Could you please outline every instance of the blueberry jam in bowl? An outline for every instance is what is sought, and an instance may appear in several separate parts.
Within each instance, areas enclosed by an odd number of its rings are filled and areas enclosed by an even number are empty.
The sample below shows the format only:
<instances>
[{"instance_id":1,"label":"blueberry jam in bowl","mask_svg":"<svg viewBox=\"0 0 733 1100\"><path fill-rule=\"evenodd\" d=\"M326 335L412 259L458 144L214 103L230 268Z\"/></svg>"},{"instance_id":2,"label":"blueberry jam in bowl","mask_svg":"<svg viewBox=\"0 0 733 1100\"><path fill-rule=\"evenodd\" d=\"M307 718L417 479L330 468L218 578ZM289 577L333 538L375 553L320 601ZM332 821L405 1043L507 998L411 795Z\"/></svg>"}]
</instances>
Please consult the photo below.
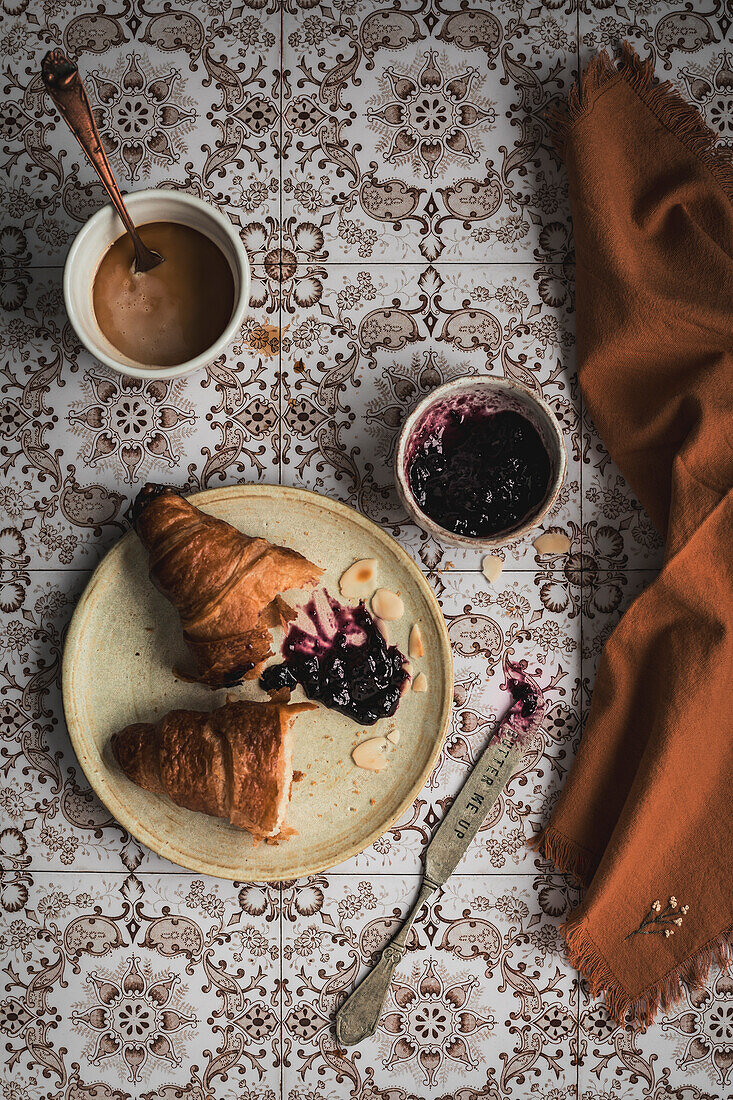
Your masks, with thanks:
<instances>
[{"instance_id":1,"label":"blueberry jam in bowl","mask_svg":"<svg viewBox=\"0 0 733 1100\"><path fill-rule=\"evenodd\" d=\"M561 428L548 403L521 384L505 378L466 377L441 385L419 403L402 427L395 458L396 485L405 508L415 522L443 542L461 546L493 550L521 536L540 523L554 503L566 472L566 453Z\"/></svg>"}]
</instances>

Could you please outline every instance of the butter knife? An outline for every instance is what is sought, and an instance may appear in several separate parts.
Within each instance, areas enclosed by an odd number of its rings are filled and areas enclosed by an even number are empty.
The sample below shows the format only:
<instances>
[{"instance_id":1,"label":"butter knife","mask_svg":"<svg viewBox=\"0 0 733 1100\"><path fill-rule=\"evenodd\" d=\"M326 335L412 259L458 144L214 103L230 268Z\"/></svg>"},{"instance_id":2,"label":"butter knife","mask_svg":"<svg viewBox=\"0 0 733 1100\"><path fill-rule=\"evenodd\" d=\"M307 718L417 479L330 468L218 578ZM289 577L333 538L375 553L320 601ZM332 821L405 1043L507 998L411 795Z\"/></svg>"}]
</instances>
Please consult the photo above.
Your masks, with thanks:
<instances>
[{"instance_id":1,"label":"butter knife","mask_svg":"<svg viewBox=\"0 0 733 1100\"><path fill-rule=\"evenodd\" d=\"M516 663L505 661L506 683L515 700L471 772L430 842L426 851L424 873L419 894L402 927L382 952L379 960L336 1013L336 1032L339 1042L345 1046L354 1045L375 1033L394 971L405 951L407 940L415 918L431 894L444 884L456 868L501 792L523 758L527 737L538 728L544 717L544 700L541 692L523 669L526 662Z\"/></svg>"}]
</instances>

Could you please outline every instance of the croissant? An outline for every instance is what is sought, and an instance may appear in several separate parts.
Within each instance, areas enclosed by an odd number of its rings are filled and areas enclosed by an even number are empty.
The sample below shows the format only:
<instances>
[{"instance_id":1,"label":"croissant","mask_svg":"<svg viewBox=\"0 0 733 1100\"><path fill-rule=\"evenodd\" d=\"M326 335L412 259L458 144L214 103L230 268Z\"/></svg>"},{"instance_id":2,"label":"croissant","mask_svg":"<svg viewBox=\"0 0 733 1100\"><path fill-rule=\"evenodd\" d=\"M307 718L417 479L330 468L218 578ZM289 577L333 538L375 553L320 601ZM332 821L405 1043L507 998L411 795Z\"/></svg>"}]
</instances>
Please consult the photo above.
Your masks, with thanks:
<instances>
[{"instance_id":1,"label":"croissant","mask_svg":"<svg viewBox=\"0 0 733 1100\"><path fill-rule=\"evenodd\" d=\"M226 522L202 512L171 488L147 485L139 493L133 509L133 521L138 534L149 555L151 581L178 610L185 640L196 665L199 680L215 688L234 684L257 675L258 666L272 653L270 627L276 619L274 612L278 594L292 588L312 588L324 571L293 550L245 535Z\"/></svg>"},{"instance_id":2,"label":"croissant","mask_svg":"<svg viewBox=\"0 0 733 1100\"><path fill-rule=\"evenodd\" d=\"M166 794L176 805L229 820L233 825L248 830L257 838L272 837L280 833L290 798L293 777L292 754L292 722L299 713L317 708L311 703L291 704L238 701L227 703L212 712L173 710L158 722L133 724L112 736L112 751L123 772L137 785L152 792Z\"/></svg>"}]
</instances>

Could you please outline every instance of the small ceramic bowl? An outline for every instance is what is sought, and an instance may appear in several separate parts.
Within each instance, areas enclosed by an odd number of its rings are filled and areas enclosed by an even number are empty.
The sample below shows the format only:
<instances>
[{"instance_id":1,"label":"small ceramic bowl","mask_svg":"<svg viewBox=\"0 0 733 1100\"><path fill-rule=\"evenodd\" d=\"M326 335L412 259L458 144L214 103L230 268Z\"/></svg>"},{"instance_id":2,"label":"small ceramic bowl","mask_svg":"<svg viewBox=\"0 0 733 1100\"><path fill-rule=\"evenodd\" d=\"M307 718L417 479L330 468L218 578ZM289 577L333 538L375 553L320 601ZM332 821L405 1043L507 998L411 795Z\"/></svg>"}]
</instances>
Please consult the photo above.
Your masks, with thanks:
<instances>
[{"instance_id":1,"label":"small ceramic bowl","mask_svg":"<svg viewBox=\"0 0 733 1100\"><path fill-rule=\"evenodd\" d=\"M526 387L512 380L486 376L458 378L437 388L419 403L402 426L395 458L395 476L398 492L409 515L423 529L443 542L466 548L495 549L522 536L540 523L553 505L564 479L567 461L565 445L559 424L549 405ZM443 528L421 510L414 497L409 484L409 466L416 442L431 416L440 407L474 406L478 405L493 412L514 411L524 416L538 431L550 459L551 475L546 494L534 510L518 524L487 538L478 538L460 535Z\"/></svg>"},{"instance_id":2,"label":"small ceramic bowl","mask_svg":"<svg viewBox=\"0 0 733 1100\"><path fill-rule=\"evenodd\" d=\"M134 223L140 225L156 221L170 221L196 229L217 245L229 263L235 283L235 303L229 323L217 341L203 353L183 363L166 367L142 364L125 356L108 341L97 324L92 301L93 282L101 260L109 248L124 232L124 227L113 207L107 205L94 214L77 234L66 260L63 279L65 306L71 323L80 341L97 360L121 374L143 379L181 377L202 368L215 360L236 337L246 314L250 292L250 265L246 251L237 231L220 211L199 199L183 192L161 189L149 189L125 196L125 202Z\"/></svg>"}]
</instances>

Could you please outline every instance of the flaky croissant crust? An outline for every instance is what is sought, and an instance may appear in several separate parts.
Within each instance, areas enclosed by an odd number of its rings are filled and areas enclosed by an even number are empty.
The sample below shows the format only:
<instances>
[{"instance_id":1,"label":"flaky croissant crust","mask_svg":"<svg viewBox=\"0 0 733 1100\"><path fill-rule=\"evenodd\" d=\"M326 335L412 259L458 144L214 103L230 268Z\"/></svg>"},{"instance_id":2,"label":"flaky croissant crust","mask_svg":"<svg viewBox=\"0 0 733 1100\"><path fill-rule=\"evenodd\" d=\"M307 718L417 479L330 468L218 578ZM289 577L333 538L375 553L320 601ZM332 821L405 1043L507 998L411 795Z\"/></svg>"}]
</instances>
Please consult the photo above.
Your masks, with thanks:
<instances>
[{"instance_id":1,"label":"flaky croissant crust","mask_svg":"<svg viewBox=\"0 0 733 1100\"><path fill-rule=\"evenodd\" d=\"M214 687L228 686L257 674L258 666L271 654L268 610L277 596L288 589L311 588L324 572L297 552L257 537L251 538L224 521L204 513L172 489L146 485L135 502L134 521L138 533L149 554L151 581L178 609L186 642L194 658L200 680Z\"/></svg>"},{"instance_id":2,"label":"flaky croissant crust","mask_svg":"<svg viewBox=\"0 0 733 1100\"><path fill-rule=\"evenodd\" d=\"M316 709L314 703L284 704L265 702L232 701L211 712L175 709L156 723L136 723L113 735L112 749L117 762L130 780L146 790L165 795L182 807L225 819L259 838L276 836L280 833L290 798L293 774L292 761L292 721L301 712Z\"/></svg>"}]
</instances>

